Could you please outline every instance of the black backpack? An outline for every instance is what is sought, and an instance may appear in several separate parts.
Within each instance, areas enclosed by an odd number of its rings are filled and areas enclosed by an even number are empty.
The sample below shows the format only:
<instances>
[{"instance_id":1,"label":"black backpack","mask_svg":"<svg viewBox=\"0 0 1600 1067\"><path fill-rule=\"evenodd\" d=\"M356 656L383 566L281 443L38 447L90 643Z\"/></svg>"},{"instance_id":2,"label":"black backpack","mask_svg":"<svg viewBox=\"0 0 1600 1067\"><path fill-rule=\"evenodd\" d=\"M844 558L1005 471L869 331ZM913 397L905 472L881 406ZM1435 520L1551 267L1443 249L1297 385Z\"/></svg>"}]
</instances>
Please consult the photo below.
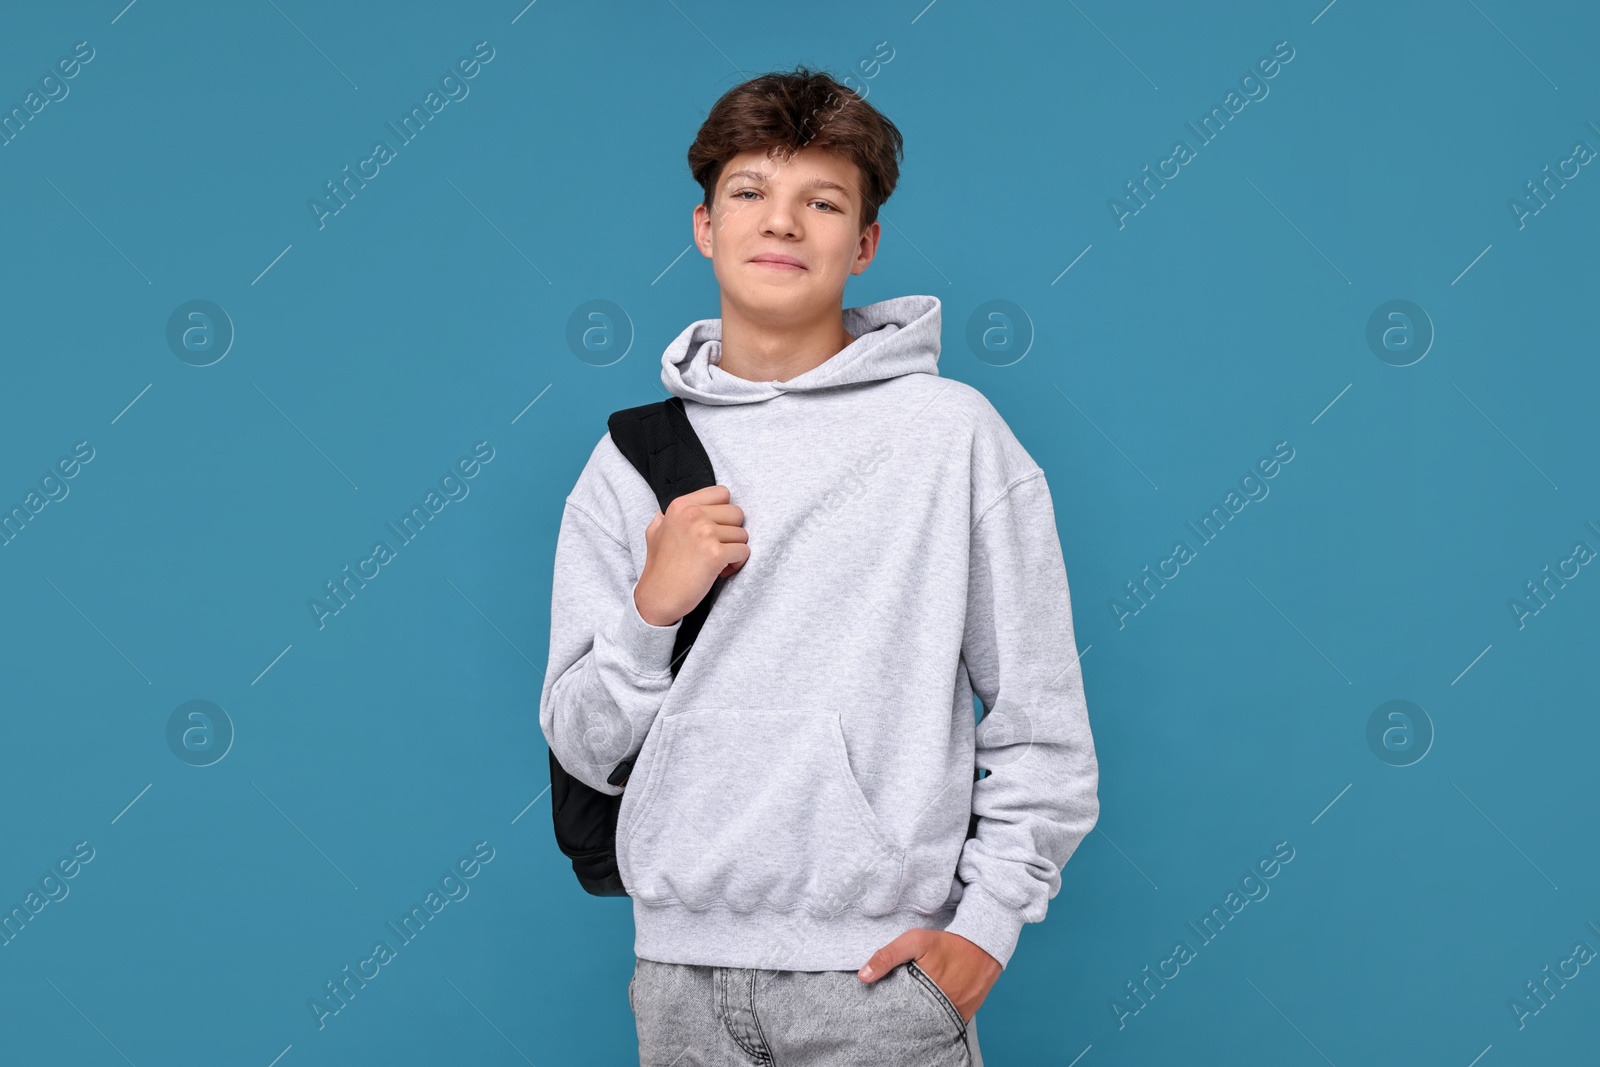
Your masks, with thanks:
<instances>
[{"instance_id":1,"label":"black backpack","mask_svg":"<svg viewBox=\"0 0 1600 1067\"><path fill-rule=\"evenodd\" d=\"M614 412L607 421L612 441L644 477L656 495L662 513L674 498L716 484L710 459L687 417L682 398L675 396L667 400ZM616 824L622 796L602 793L570 775L549 752L554 829L559 848L571 860L575 875L587 893L599 896L627 896L616 862ZM671 669L674 679L726 579L718 577L700 603L683 618L675 639ZM611 785L625 786L635 760L626 758L606 778Z\"/></svg>"}]
</instances>

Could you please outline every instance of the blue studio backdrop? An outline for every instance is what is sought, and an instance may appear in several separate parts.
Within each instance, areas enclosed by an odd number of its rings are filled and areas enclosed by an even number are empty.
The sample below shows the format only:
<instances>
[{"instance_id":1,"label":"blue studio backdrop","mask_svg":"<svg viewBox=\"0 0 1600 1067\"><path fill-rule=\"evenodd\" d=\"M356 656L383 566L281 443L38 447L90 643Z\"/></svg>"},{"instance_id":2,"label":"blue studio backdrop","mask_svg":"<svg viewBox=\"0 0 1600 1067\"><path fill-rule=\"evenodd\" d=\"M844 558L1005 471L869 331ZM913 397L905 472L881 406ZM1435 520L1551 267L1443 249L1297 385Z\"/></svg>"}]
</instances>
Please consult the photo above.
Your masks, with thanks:
<instances>
[{"instance_id":1,"label":"blue studio backdrop","mask_svg":"<svg viewBox=\"0 0 1600 1067\"><path fill-rule=\"evenodd\" d=\"M1102 815L978 1016L990 1067L1172 1063L1529 1065L1579 1061L1600 1038L1600 864L1594 848L1599 521L1593 319L1600 198L1600 16L1577 0L1233 3L563 3L92 2L0 12L0 346L0 688L5 826L0 871L0 1062L90 1065L613 1064L635 1062L629 902L586 896L554 842L538 701L545 665L552 558L562 503L612 410L661 399L660 352L690 321L720 314L710 264L691 247L687 147L715 97L746 77L803 63L847 78L906 133L907 154L876 262L845 291L848 307L913 292L943 300L942 372L986 393L1047 473L1057 512L1100 767Z\"/></svg>"}]
</instances>

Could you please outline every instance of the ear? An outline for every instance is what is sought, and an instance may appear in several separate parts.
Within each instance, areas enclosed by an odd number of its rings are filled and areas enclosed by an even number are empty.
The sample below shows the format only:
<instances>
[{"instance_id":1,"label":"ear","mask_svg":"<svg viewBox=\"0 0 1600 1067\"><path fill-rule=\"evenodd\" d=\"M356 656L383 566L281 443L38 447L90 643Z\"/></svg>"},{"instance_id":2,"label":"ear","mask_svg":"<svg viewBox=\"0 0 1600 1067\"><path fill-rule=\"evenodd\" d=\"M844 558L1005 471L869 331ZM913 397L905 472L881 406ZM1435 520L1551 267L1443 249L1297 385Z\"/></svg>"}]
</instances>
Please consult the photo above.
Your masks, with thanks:
<instances>
[{"instance_id":1,"label":"ear","mask_svg":"<svg viewBox=\"0 0 1600 1067\"><path fill-rule=\"evenodd\" d=\"M863 232L859 240L856 257L849 270L852 275L861 273L869 267L875 256L881 236L881 222L875 219L872 224Z\"/></svg>"},{"instance_id":2,"label":"ear","mask_svg":"<svg viewBox=\"0 0 1600 1067\"><path fill-rule=\"evenodd\" d=\"M703 202L696 204L692 214L692 225L694 242L704 257L711 258L713 246L713 232L711 224L711 217Z\"/></svg>"}]
</instances>

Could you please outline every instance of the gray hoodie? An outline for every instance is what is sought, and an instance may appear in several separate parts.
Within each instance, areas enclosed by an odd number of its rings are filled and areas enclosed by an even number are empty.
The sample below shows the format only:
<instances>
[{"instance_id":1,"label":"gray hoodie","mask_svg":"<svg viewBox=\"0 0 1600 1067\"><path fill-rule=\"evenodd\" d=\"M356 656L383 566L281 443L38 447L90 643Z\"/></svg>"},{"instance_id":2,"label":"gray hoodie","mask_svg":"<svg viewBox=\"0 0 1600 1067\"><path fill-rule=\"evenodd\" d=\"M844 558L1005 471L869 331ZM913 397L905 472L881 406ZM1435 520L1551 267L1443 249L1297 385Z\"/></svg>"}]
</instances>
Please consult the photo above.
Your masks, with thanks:
<instances>
[{"instance_id":1,"label":"gray hoodie","mask_svg":"<svg viewBox=\"0 0 1600 1067\"><path fill-rule=\"evenodd\" d=\"M805 971L858 969L876 950L910 928L948 929L1007 964L1024 923L1041 921L1061 884L1059 871L1098 819L1097 766L1074 639L1067 580L1046 477L980 391L937 374L941 302L932 296L907 296L842 311L853 342L812 370L786 381L749 382L720 370L720 318L694 321L664 351L662 383L685 407L732 502L744 511L750 558L724 585L675 680L670 664L678 625L654 627L640 618L632 596L646 558L645 530L659 507L646 482L605 434L565 502L555 557L549 666L541 697L540 728L566 771L601 792L622 795L617 831L618 868L632 898L636 956L664 962ZM638 757L622 790L604 780L620 760ZM975 723L974 691L985 711Z\"/></svg>"}]
</instances>

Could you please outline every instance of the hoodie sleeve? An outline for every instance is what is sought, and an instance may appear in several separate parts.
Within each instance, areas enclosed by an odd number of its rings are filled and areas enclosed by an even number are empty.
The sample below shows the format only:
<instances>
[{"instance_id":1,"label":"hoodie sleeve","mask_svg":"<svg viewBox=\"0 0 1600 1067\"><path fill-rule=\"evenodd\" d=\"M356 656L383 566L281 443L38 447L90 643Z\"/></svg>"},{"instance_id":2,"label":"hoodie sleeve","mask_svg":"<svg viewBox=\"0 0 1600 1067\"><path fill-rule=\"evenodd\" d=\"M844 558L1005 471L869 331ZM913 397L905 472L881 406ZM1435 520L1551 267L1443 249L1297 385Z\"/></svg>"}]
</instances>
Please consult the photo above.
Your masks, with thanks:
<instances>
[{"instance_id":1,"label":"hoodie sleeve","mask_svg":"<svg viewBox=\"0 0 1600 1067\"><path fill-rule=\"evenodd\" d=\"M978 519L972 530L968 607L962 657L985 712L977 728L976 763L989 772L972 785L976 832L963 846L956 873L965 887L949 931L976 943L1005 967L1015 948L1023 923L1042 921L1061 884L1060 870L1098 819L1098 771L1075 642L1066 573L1045 473L1038 468L1014 482Z\"/></svg>"},{"instance_id":2,"label":"hoodie sleeve","mask_svg":"<svg viewBox=\"0 0 1600 1067\"><path fill-rule=\"evenodd\" d=\"M628 546L569 496L564 509L557 541L552 592L549 663L541 695L539 723L552 752L568 774L601 792L618 796L623 790L605 780L620 761L637 755L672 682L671 657L680 622L654 627L640 617L632 594L639 578Z\"/></svg>"}]
</instances>

